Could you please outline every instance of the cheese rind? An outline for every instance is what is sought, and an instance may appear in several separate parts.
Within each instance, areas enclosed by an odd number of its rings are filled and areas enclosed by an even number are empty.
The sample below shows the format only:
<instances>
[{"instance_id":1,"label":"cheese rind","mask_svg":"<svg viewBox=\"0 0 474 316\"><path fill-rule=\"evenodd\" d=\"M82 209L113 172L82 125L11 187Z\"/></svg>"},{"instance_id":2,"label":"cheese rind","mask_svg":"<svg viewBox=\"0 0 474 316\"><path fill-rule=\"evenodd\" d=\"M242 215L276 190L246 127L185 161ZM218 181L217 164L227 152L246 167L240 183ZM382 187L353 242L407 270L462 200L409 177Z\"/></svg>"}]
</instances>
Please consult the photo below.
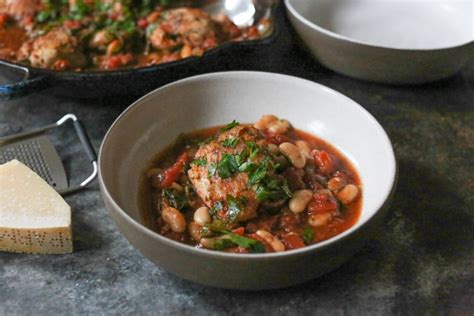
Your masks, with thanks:
<instances>
[{"instance_id":1,"label":"cheese rind","mask_svg":"<svg viewBox=\"0 0 474 316\"><path fill-rule=\"evenodd\" d=\"M53 254L58 253L72 253L71 211L70 207L58 193L33 171L17 160L13 160L0 166L0 251L6 251Z\"/></svg>"}]
</instances>

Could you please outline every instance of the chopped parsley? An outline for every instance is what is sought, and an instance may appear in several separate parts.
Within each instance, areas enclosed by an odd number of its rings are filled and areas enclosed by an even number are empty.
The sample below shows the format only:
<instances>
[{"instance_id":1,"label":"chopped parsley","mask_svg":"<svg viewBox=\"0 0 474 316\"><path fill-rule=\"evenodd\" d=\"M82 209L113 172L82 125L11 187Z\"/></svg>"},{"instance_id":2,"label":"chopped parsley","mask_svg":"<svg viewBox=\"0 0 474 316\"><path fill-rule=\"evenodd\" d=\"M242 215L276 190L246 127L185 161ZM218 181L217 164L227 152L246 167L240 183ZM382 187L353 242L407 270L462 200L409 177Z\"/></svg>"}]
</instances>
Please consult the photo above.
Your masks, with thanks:
<instances>
[{"instance_id":1,"label":"chopped parsley","mask_svg":"<svg viewBox=\"0 0 474 316\"><path fill-rule=\"evenodd\" d=\"M267 157L253 170L249 170L249 183L251 186L259 183L267 176L270 171L271 168L270 163L268 158Z\"/></svg>"},{"instance_id":2,"label":"chopped parsley","mask_svg":"<svg viewBox=\"0 0 474 316\"><path fill-rule=\"evenodd\" d=\"M310 244L313 241L314 237L314 233L312 229L307 227L306 229L305 227L302 233L302 237L306 245Z\"/></svg>"},{"instance_id":3,"label":"chopped parsley","mask_svg":"<svg viewBox=\"0 0 474 316\"><path fill-rule=\"evenodd\" d=\"M239 138L235 138L231 137L226 139L222 142L222 146L229 148L235 148L239 142L240 140Z\"/></svg>"},{"instance_id":4,"label":"chopped parsley","mask_svg":"<svg viewBox=\"0 0 474 316\"><path fill-rule=\"evenodd\" d=\"M219 176L223 179L231 177L233 174L239 171L239 166L236 159L235 155L227 154L229 153L223 153L222 157L217 166L217 171Z\"/></svg>"},{"instance_id":5,"label":"chopped parsley","mask_svg":"<svg viewBox=\"0 0 474 316\"><path fill-rule=\"evenodd\" d=\"M254 142L246 142L247 145L249 149L249 160L253 160L260 150L256 143Z\"/></svg>"},{"instance_id":6,"label":"chopped parsley","mask_svg":"<svg viewBox=\"0 0 474 316\"><path fill-rule=\"evenodd\" d=\"M240 124L238 121L234 120L233 121L222 128L221 127L221 132L223 132L228 131L237 126Z\"/></svg>"},{"instance_id":7,"label":"chopped parsley","mask_svg":"<svg viewBox=\"0 0 474 316\"><path fill-rule=\"evenodd\" d=\"M207 162L206 158L202 157L201 157L199 158L198 158L192 161L191 164L194 165L199 166L203 166L207 165Z\"/></svg>"},{"instance_id":8,"label":"chopped parsley","mask_svg":"<svg viewBox=\"0 0 474 316\"><path fill-rule=\"evenodd\" d=\"M288 187L288 186L284 178L274 177L268 177L257 186L256 190L256 194L257 200L261 201L266 200L274 200L272 201L291 198L292 194Z\"/></svg>"}]
</instances>

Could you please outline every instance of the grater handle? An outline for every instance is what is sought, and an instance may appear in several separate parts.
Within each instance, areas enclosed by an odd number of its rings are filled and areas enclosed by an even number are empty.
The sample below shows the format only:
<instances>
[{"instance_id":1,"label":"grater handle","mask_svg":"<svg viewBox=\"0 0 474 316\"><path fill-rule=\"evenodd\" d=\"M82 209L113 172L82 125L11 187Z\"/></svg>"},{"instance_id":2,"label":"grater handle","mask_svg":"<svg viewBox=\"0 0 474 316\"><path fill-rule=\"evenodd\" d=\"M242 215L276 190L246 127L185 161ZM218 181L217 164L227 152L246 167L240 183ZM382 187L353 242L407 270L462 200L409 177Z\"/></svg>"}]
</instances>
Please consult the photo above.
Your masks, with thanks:
<instances>
[{"instance_id":1,"label":"grater handle","mask_svg":"<svg viewBox=\"0 0 474 316\"><path fill-rule=\"evenodd\" d=\"M79 119L73 121L74 127L83 146L90 161L91 162L93 162L97 160L97 156L90 139L89 136L82 123Z\"/></svg>"}]
</instances>

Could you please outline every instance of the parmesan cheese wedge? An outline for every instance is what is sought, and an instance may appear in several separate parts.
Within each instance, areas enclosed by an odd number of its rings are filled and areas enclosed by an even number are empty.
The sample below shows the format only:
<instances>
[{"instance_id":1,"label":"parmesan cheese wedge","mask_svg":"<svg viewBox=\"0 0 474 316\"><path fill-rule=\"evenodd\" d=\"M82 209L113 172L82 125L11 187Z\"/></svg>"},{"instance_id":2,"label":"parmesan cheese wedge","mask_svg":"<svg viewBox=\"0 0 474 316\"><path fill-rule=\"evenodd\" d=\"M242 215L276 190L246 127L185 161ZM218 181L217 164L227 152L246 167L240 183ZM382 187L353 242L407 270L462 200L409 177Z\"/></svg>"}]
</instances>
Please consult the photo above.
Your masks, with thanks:
<instances>
[{"instance_id":1,"label":"parmesan cheese wedge","mask_svg":"<svg viewBox=\"0 0 474 316\"><path fill-rule=\"evenodd\" d=\"M71 211L70 207L59 194L32 170L17 160L13 160L0 166L0 251L49 254L72 253Z\"/></svg>"}]
</instances>

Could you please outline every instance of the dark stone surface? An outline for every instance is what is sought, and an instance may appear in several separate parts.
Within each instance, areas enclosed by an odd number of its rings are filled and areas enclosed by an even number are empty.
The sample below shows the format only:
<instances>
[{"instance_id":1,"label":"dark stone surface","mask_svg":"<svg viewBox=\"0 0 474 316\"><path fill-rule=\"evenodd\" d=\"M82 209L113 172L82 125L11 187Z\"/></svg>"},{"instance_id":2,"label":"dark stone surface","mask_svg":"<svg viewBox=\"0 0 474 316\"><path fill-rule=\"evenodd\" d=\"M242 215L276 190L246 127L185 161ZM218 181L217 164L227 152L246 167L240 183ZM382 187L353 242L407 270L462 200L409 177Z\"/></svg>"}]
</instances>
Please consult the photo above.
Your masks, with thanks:
<instances>
[{"instance_id":1,"label":"dark stone surface","mask_svg":"<svg viewBox=\"0 0 474 316\"><path fill-rule=\"evenodd\" d=\"M165 272L141 256L118 231L107 215L96 182L88 190L67 198L73 209L74 254L49 256L0 253L0 314L40 314L44 315L72 313L195 314L276 315L313 314L317 315L370 314L380 315L437 314L473 315L474 308L474 62L470 63L459 75L441 82L419 86L392 86L363 82L338 75L321 67L285 29L271 53L256 55L253 60L230 59L226 69L255 69L289 74L309 79L330 87L356 100L375 116L387 131L394 145L399 164L399 182L393 205L381 233L340 269L311 282L290 289L256 292L243 292L213 289L187 282ZM52 96L53 89L16 100L0 102L0 136L53 122L66 113L73 112L83 120L97 150L108 127L118 115L136 97L77 100ZM72 129L64 129L52 138L60 147L67 171L75 180L85 177L90 170Z\"/></svg>"}]
</instances>

